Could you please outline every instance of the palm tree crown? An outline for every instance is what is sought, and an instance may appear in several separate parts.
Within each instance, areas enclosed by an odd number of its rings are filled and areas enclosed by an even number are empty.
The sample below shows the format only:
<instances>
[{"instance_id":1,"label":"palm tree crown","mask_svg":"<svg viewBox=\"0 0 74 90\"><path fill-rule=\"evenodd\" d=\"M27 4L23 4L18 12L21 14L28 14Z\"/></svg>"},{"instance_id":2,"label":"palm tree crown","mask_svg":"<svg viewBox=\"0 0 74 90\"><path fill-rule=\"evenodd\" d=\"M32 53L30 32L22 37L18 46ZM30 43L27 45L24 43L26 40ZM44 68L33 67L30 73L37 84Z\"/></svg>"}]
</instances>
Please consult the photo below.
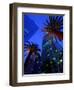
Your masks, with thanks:
<instances>
[{"instance_id":1,"label":"palm tree crown","mask_svg":"<svg viewBox=\"0 0 74 90\"><path fill-rule=\"evenodd\" d=\"M63 20L62 16L54 16L56 17L52 16L49 16L49 20L47 20L47 23L45 29L50 32L51 31L57 30L55 31L57 31L63 28Z\"/></svg>"},{"instance_id":2,"label":"palm tree crown","mask_svg":"<svg viewBox=\"0 0 74 90\"><path fill-rule=\"evenodd\" d=\"M31 42L29 42L27 41L24 45L24 50L29 50L29 52L34 53L41 51L40 50L37 44L35 44Z\"/></svg>"},{"instance_id":3,"label":"palm tree crown","mask_svg":"<svg viewBox=\"0 0 74 90\"><path fill-rule=\"evenodd\" d=\"M47 20L44 28L44 31L48 33L48 35L53 35L57 37L61 40L63 39L63 17L61 16L49 16L49 20Z\"/></svg>"}]
</instances>

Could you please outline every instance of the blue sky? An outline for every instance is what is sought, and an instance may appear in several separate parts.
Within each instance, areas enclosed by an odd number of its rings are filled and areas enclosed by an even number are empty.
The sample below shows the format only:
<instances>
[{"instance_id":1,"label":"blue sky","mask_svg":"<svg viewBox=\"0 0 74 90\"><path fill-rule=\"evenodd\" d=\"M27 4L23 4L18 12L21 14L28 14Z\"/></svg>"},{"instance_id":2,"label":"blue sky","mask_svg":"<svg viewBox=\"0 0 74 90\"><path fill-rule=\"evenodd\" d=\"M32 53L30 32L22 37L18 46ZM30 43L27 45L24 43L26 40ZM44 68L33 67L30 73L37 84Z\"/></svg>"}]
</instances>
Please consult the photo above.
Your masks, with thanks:
<instances>
[{"instance_id":1,"label":"blue sky","mask_svg":"<svg viewBox=\"0 0 74 90\"><path fill-rule=\"evenodd\" d=\"M31 29L35 30L36 32L34 34L32 33L29 34L33 34L28 40L28 41L38 44L41 49L42 47L42 41L44 34L45 33L41 31L44 29L44 25L46 22L47 19L48 21L48 15L44 15L32 14L27 14L23 16L25 17L24 20L25 22L25 19L28 15L28 19L29 17L32 21L33 20L37 27L38 27L36 31L35 28L35 27L30 28L29 30L32 31ZM27 22L29 28L30 27L32 26L30 25L34 26L36 26L31 24L33 23L30 23L28 24ZM27 30L29 29L27 28L26 28ZM24 26L25 26L25 25L24 24ZM25 29L25 28L24 27L24 29Z\"/></svg>"}]
</instances>

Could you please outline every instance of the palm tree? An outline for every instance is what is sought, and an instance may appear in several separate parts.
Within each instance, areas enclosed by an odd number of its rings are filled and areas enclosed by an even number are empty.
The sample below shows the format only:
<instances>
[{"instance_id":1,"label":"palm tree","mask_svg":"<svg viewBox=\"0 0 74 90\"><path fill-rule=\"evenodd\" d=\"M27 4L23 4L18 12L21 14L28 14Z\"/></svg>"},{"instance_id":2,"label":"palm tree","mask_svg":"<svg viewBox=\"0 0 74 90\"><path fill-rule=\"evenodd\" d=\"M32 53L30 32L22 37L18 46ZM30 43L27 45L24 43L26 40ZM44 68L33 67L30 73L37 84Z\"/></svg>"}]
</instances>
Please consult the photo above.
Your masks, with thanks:
<instances>
[{"instance_id":1,"label":"palm tree","mask_svg":"<svg viewBox=\"0 0 74 90\"><path fill-rule=\"evenodd\" d=\"M48 33L49 37L50 35L54 35L54 37L58 37L61 41L63 38L63 32L59 30L63 29L63 20L62 16L49 16L49 20L47 20L45 26L44 31ZM47 36L47 35L46 34L46 36Z\"/></svg>"},{"instance_id":2,"label":"palm tree","mask_svg":"<svg viewBox=\"0 0 74 90\"><path fill-rule=\"evenodd\" d=\"M29 51L29 53L27 57L26 56L26 60L24 66L25 71L27 67L30 63L33 64L32 62L34 62L38 56L39 60L40 58L40 50L37 44L35 44L31 42L29 42L27 41L24 45L24 51ZM33 65L32 64L32 66L33 66ZM30 68L31 68L31 67L30 66ZM27 71L26 70L26 72L27 72Z\"/></svg>"}]
</instances>

